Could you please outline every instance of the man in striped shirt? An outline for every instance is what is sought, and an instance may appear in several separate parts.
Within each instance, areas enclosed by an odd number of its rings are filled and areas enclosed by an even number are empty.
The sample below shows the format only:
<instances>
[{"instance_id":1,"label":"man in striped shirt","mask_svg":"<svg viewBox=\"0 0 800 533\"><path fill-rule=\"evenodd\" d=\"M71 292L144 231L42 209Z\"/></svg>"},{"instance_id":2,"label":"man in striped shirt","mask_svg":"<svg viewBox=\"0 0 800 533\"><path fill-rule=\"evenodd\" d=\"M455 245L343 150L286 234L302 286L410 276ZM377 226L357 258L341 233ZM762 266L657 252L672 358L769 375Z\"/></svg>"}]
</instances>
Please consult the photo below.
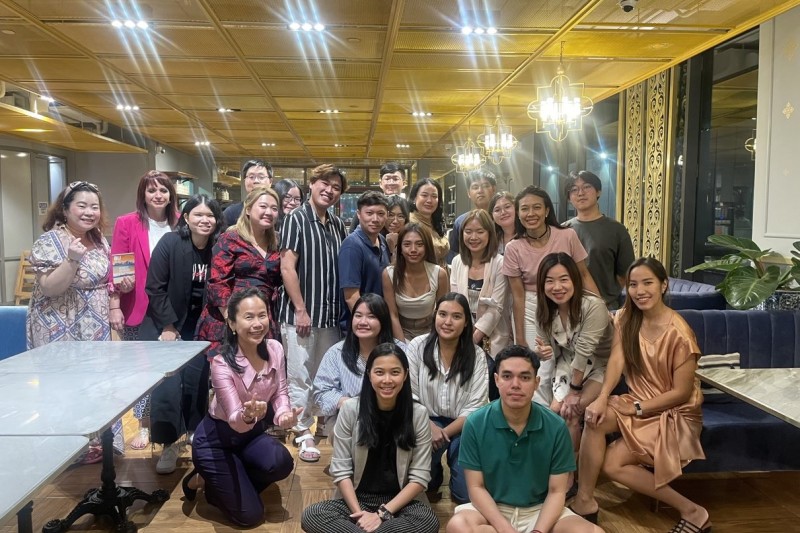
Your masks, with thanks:
<instances>
[{"instance_id":1,"label":"man in striped shirt","mask_svg":"<svg viewBox=\"0 0 800 533\"><path fill-rule=\"evenodd\" d=\"M347 233L343 221L327 210L337 203L347 184L344 172L329 163L313 168L310 184L310 200L286 217L281 228L281 272L284 284L281 290L278 316L286 356L289 394L292 405L304 408L295 427L296 441L300 446L299 459L309 462L319 461L320 454L309 428L314 423L313 414L312 383L321 360L326 351L341 338L338 323L342 303L340 295L338 273L338 259L340 247Z\"/></svg>"}]
</instances>

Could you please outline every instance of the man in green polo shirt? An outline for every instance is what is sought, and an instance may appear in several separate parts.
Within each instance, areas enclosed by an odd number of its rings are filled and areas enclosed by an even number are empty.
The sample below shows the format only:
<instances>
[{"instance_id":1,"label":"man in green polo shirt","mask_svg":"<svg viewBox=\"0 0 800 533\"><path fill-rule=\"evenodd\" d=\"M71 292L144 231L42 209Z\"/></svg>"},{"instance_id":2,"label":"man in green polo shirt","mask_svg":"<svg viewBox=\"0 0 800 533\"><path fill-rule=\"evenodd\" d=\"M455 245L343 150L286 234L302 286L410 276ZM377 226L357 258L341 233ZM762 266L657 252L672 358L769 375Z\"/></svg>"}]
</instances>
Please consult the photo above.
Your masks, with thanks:
<instances>
[{"instance_id":1,"label":"man in green polo shirt","mask_svg":"<svg viewBox=\"0 0 800 533\"><path fill-rule=\"evenodd\" d=\"M452 533L602 533L602 529L573 513L565 505L565 497L568 486L568 474L576 469L571 439L563 418L544 407L531 401L540 381L536 374L539 364L537 357L529 348L515 345L502 350L496 357L495 380L501 397L469 415L463 427L459 461L464 470L471 503L458 506L445 531Z\"/></svg>"}]
</instances>

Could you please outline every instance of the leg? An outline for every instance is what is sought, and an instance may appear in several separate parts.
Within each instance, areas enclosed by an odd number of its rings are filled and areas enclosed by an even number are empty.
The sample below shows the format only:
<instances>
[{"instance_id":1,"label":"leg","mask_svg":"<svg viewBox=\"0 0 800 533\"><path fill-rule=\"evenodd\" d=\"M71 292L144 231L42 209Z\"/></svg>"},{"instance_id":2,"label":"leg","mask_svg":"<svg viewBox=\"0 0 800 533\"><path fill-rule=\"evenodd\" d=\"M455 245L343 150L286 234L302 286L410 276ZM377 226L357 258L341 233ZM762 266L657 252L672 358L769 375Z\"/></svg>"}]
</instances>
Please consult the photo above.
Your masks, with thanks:
<instances>
[{"instance_id":1,"label":"leg","mask_svg":"<svg viewBox=\"0 0 800 533\"><path fill-rule=\"evenodd\" d=\"M489 525L487 520L476 510L465 510L461 511L457 511L449 521L446 527L446 533L496 533L495 529Z\"/></svg>"},{"instance_id":2,"label":"leg","mask_svg":"<svg viewBox=\"0 0 800 533\"><path fill-rule=\"evenodd\" d=\"M578 516L573 515L561 519L557 521L552 530L552 533L603 533L603 529L596 525L589 522Z\"/></svg>"},{"instance_id":3,"label":"leg","mask_svg":"<svg viewBox=\"0 0 800 533\"><path fill-rule=\"evenodd\" d=\"M415 500L413 500L398 512L394 519L384 522L377 530L378 533L437 533L439 530L439 522L433 510L427 505Z\"/></svg>"},{"instance_id":4,"label":"leg","mask_svg":"<svg viewBox=\"0 0 800 533\"><path fill-rule=\"evenodd\" d=\"M707 510L684 497L669 486L656 488L653 473L643 468L620 439L610 445L603 464L603 471L612 480L621 483L635 491L656 499L678 510L682 518L702 528L708 522L709 514Z\"/></svg>"},{"instance_id":5,"label":"leg","mask_svg":"<svg viewBox=\"0 0 800 533\"><path fill-rule=\"evenodd\" d=\"M133 408L134 417L138 420L139 426L137 434L132 440L130 444L131 449L140 450L146 448L150 443L149 421L150 403L150 395L146 394Z\"/></svg>"},{"instance_id":6,"label":"leg","mask_svg":"<svg viewBox=\"0 0 800 533\"><path fill-rule=\"evenodd\" d=\"M193 358L181 372L182 382L182 392L181 409L183 425L183 429L189 432L193 432L207 411L210 366L205 353L200 353Z\"/></svg>"},{"instance_id":7,"label":"leg","mask_svg":"<svg viewBox=\"0 0 800 533\"><path fill-rule=\"evenodd\" d=\"M462 504L469 501L469 496L463 469L458 460L460 447L460 434L453 437L447 447L447 459L450 470L450 483L451 499L458 504Z\"/></svg>"},{"instance_id":8,"label":"leg","mask_svg":"<svg viewBox=\"0 0 800 533\"><path fill-rule=\"evenodd\" d=\"M487 360L488 371L489 387L488 392L489 402L499 398L499 391L496 384L494 379L495 365L494 359L487 354L486 358Z\"/></svg>"},{"instance_id":9,"label":"leg","mask_svg":"<svg viewBox=\"0 0 800 533\"><path fill-rule=\"evenodd\" d=\"M260 493L270 485L289 476L294 468L294 463L290 453L283 445L274 438L263 433L259 433L251 442L246 445L239 455L243 462L249 478L256 492Z\"/></svg>"},{"instance_id":10,"label":"leg","mask_svg":"<svg viewBox=\"0 0 800 533\"><path fill-rule=\"evenodd\" d=\"M311 337L302 338L297 335L295 326L282 323L281 334L283 339L288 379L288 389L290 402L293 407L304 407L297 424L293 429L297 434L306 434L313 423L313 417L310 411L309 395L311 391L311 380L308 370L308 362L311 356L310 351Z\"/></svg>"},{"instance_id":11,"label":"leg","mask_svg":"<svg viewBox=\"0 0 800 533\"><path fill-rule=\"evenodd\" d=\"M585 515L597 512L599 506L594 498L594 492L599 474L602 467L606 451L606 435L618 431L617 415L612 409L608 408L603 423L598 426L586 424L584 428L581 443L578 466L579 482L578 491L571 508L576 513Z\"/></svg>"},{"instance_id":12,"label":"leg","mask_svg":"<svg viewBox=\"0 0 800 533\"><path fill-rule=\"evenodd\" d=\"M347 505L342 499L319 502L306 507L301 516L301 524L302 530L308 533L364 533L349 517L351 513Z\"/></svg>"},{"instance_id":13,"label":"leg","mask_svg":"<svg viewBox=\"0 0 800 533\"><path fill-rule=\"evenodd\" d=\"M441 448L433 451L431 459L431 480L428 485L427 492L432 493L437 493L443 481L443 476L442 457L447 450L447 446L442 446ZM448 424L443 417L431 417L430 421L441 428L446 426Z\"/></svg>"}]
</instances>

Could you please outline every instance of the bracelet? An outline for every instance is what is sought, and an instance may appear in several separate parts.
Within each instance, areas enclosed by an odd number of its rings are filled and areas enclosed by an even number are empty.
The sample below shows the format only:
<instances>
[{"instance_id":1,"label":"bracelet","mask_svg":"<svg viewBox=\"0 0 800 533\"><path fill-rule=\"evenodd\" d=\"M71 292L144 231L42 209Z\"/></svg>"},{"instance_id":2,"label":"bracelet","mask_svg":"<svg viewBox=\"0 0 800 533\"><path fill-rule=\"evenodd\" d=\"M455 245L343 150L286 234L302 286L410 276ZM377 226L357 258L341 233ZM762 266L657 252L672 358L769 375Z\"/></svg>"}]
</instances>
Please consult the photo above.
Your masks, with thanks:
<instances>
[{"instance_id":1,"label":"bracelet","mask_svg":"<svg viewBox=\"0 0 800 533\"><path fill-rule=\"evenodd\" d=\"M242 412L242 419L247 425L252 424L256 422L256 418L254 417L253 417L248 420L248 418Z\"/></svg>"},{"instance_id":2,"label":"bracelet","mask_svg":"<svg viewBox=\"0 0 800 533\"><path fill-rule=\"evenodd\" d=\"M70 263L79 264L80 262L80 260L77 260L72 258L68 256L67 259L68 262Z\"/></svg>"},{"instance_id":3,"label":"bracelet","mask_svg":"<svg viewBox=\"0 0 800 533\"><path fill-rule=\"evenodd\" d=\"M634 401L633 403L635 410L635 414L640 417L643 416L643 410L639 401Z\"/></svg>"},{"instance_id":4,"label":"bracelet","mask_svg":"<svg viewBox=\"0 0 800 533\"><path fill-rule=\"evenodd\" d=\"M570 382L569 384L569 388L574 391L578 391L579 392L583 390L583 385L576 385Z\"/></svg>"}]
</instances>

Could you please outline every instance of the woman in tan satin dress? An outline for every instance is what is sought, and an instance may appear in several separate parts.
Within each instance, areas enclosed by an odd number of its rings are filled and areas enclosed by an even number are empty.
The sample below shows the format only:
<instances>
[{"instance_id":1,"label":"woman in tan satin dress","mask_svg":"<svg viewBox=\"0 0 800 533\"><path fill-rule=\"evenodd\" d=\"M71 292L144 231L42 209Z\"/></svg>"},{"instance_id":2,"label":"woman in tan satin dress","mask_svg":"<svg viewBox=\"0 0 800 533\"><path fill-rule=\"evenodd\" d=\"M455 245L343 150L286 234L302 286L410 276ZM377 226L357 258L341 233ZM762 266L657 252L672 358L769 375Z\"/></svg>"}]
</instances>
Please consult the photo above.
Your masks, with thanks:
<instances>
[{"instance_id":1,"label":"woman in tan satin dress","mask_svg":"<svg viewBox=\"0 0 800 533\"><path fill-rule=\"evenodd\" d=\"M679 511L681 518L670 533L709 533L711 529L708 511L673 490L668 484L681 475L681 468L693 460L705 458L700 442L703 398L695 372L700 352L693 332L679 315L663 303L668 286L667 274L662 264L651 258L642 258L633 263L628 271L626 283L628 294L623 310L617 315L614 342L599 398L587 407L579 460L579 490L571 509L596 523L598 506L593 494L601 467L608 477L634 490L663 502ZM630 392L621 396L609 396L623 372ZM606 447L606 434L621 433L622 437Z\"/></svg>"}]
</instances>

